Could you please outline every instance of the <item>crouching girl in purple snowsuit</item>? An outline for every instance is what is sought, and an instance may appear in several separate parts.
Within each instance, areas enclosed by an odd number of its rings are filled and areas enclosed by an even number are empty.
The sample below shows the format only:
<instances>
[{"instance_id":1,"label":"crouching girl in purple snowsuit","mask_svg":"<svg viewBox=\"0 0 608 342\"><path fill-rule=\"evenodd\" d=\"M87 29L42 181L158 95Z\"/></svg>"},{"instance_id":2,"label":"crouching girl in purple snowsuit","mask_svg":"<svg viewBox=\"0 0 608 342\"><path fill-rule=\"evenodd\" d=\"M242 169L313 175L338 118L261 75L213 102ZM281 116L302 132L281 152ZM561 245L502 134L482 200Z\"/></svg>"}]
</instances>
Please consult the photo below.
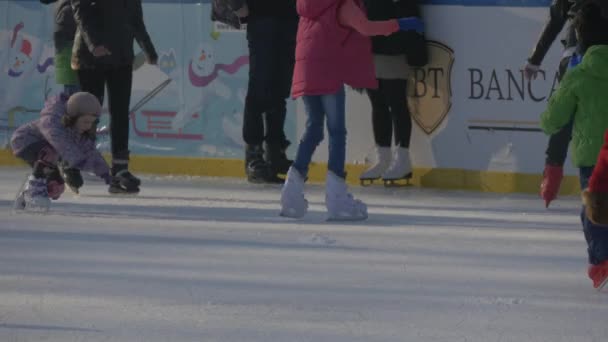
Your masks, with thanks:
<instances>
[{"instance_id":1,"label":"crouching girl in purple snowsuit","mask_svg":"<svg viewBox=\"0 0 608 342\"><path fill-rule=\"evenodd\" d=\"M64 191L64 181L57 166L59 160L66 165L64 173L68 174L78 170L92 172L110 185L112 180L107 163L95 147L95 131L101 110L101 105L94 95L84 92L78 92L69 97L62 95L49 99L46 103L40 118L19 127L14 133L11 140L11 145L14 155L28 163L32 168L32 173L28 178L24 188L18 196L15 204L17 209L27 209L35 211L47 211L50 205L50 199L57 200Z\"/></svg>"}]
</instances>

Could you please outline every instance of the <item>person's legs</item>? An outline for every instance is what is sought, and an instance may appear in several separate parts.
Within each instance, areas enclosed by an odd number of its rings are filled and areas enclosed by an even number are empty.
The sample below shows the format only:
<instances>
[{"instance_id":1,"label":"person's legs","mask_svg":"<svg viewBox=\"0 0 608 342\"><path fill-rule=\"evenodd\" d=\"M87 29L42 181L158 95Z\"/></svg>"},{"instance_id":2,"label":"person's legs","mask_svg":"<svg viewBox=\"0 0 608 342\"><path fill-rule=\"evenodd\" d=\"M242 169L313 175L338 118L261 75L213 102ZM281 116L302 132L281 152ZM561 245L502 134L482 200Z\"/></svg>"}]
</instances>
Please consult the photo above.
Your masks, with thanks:
<instances>
[{"instance_id":1,"label":"person's legs","mask_svg":"<svg viewBox=\"0 0 608 342\"><path fill-rule=\"evenodd\" d=\"M129 110L132 81L132 70L130 66L118 68L107 71L108 99L108 103L110 118L110 126L111 144L113 171L119 171L124 169L128 169L129 153L128 143L129 141L129 130L130 114Z\"/></svg>"},{"instance_id":2,"label":"person's legs","mask_svg":"<svg viewBox=\"0 0 608 342\"><path fill-rule=\"evenodd\" d=\"M322 102L327 118L327 129L329 137L329 152L328 169L339 177L345 178L346 140L345 105L345 96L344 87L335 94L322 96Z\"/></svg>"},{"instance_id":3,"label":"person's legs","mask_svg":"<svg viewBox=\"0 0 608 342\"><path fill-rule=\"evenodd\" d=\"M112 180L109 189L109 193L137 193L141 184L140 179L132 175L129 171L129 146L130 102L132 83L132 68L131 65L113 69L107 71L106 76L108 88L108 102L110 117L110 129L112 160Z\"/></svg>"},{"instance_id":4,"label":"person's legs","mask_svg":"<svg viewBox=\"0 0 608 342\"><path fill-rule=\"evenodd\" d=\"M276 67L275 54L278 47L276 40L271 38L276 29L277 23L273 18L261 17L250 17L247 28L247 35L249 51L249 71L248 92L246 97L243 126L243 139L247 145L262 145L265 134L263 114L267 111L270 104L271 94L273 87L273 76Z\"/></svg>"},{"instance_id":5,"label":"person's legs","mask_svg":"<svg viewBox=\"0 0 608 342\"><path fill-rule=\"evenodd\" d=\"M402 80L397 79L393 80L383 80L383 85L382 89L387 102L390 108L390 113L392 118L395 141L395 146L398 147L409 148L412 129L412 124L411 117L407 102L407 80Z\"/></svg>"},{"instance_id":6,"label":"person's legs","mask_svg":"<svg viewBox=\"0 0 608 342\"><path fill-rule=\"evenodd\" d=\"M395 140L395 147L394 156L391 165L381 177L389 184L392 181L411 178L412 174L412 167L410 158L409 149L412 128L412 124L409 109L407 105L407 80L383 80L383 92L390 108L393 123Z\"/></svg>"},{"instance_id":7,"label":"person's legs","mask_svg":"<svg viewBox=\"0 0 608 342\"><path fill-rule=\"evenodd\" d=\"M308 173L308 169L314 153L317 147L324 138L324 131L325 109L323 106L322 96L304 96L303 101L305 105L307 118L306 127L299 144L293 166L305 179Z\"/></svg>"},{"instance_id":8,"label":"person's legs","mask_svg":"<svg viewBox=\"0 0 608 342\"><path fill-rule=\"evenodd\" d=\"M69 96L73 95L75 93L80 91L80 86L78 85L71 84L68 84L64 85L63 93Z\"/></svg>"},{"instance_id":9,"label":"person's legs","mask_svg":"<svg viewBox=\"0 0 608 342\"><path fill-rule=\"evenodd\" d=\"M608 282L608 226L593 223L586 214L585 206L583 206L581 212L581 218L585 239L587 243L588 259L589 263L588 274L589 278L593 281L593 286L598 289L603 288ZM580 176L581 189L586 189L590 178L593 171L593 167L580 168Z\"/></svg>"},{"instance_id":10,"label":"person's legs","mask_svg":"<svg viewBox=\"0 0 608 342\"><path fill-rule=\"evenodd\" d=\"M273 65L277 41L270 36L274 32L275 22L272 18L251 16L248 21L247 30L247 36L249 51L249 73L248 88L245 103L242 132L244 141L246 145L245 160L245 169L249 181L256 183L274 182L278 181L276 174L271 172L269 166L264 159L264 153L263 144L265 136L265 124L264 113L268 110L270 99L273 69L277 66Z\"/></svg>"},{"instance_id":11,"label":"person's legs","mask_svg":"<svg viewBox=\"0 0 608 342\"><path fill-rule=\"evenodd\" d=\"M362 202L354 198L349 192L345 180L346 176L345 167L346 145L345 104L345 98L344 87L338 93L331 95L327 95L322 97L324 107L327 117L327 127L329 138L329 152L328 171L326 183L326 193L325 202L328 213L328 220L362 220L367 218L367 206Z\"/></svg>"},{"instance_id":12,"label":"person's legs","mask_svg":"<svg viewBox=\"0 0 608 342\"><path fill-rule=\"evenodd\" d=\"M393 123L391 119L391 112L382 88L382 81L378 80L380 85L378 89L368 89L367 92L372 108L372 125L374 136L374 140L377 146L391 148L391 143L393 131Z\"/></svg>"},{"instance_id":13,"label":"person's legs","mask_svg":"<svg viewBox=\"0 0 608 342\"><path fill-rule=\"evenodd\" d=\"M77 71L81 91L88 92L96 96L101 104L103 105L103 103L105 92L105 88L106 80L104 71L97 69L81 69Z\"/></svg>"},{"instance_id":14,"label":"person's legs","mask_svg":"<svg viewBox=\"0 0 608 342\"><path fill-rule=\"evenodd\" d=\"M287 110L286 105L286 99L290 97L292 79L295 62L295 54L296 38L298 23L298 18L295 14L284 18L274 18L274 25L268 25L269 36L275 39L275 44L272 52L273 56L268 60L268 65L265 69L269 70L271 80L267 86L270 90L268 102L268 106L265 110L265 120L266 124L265 141L270 146L278 146L285 150L289 143L286 138L284 131L284 127Z\"/></svg>"},{"instance_id":15,"label":"person's legs","mask_svg":"<svg viewBox=\"0 0 608 342\"><path fill-rule=\"evenodd\" d=\"M323 139L323 127L325 115L325 110L323 107L322 96L304 96L303 101L305 105L307 117L306 129L299 143L294 163L288 170L287 177L281 192L281 216L296 218L300 218L306 214L308 207L308 202L304 196L304 185L312 157L318 145Z\"/></svg>"},{"instance_id":16,"label":"person's legs","mask_svg":"<svg viewBox=\"0 0 608 342\"><path fill-rule=\"evenodd\" d=\"M392 126L393 124L389 107L383 92L383 82L379 80L379 89L369 89L366 91L371 104L372 110L371 116L372 118L372 126L374 135L376 158L374 163L359 176L363 186L366 181L372 181L380 178L390 165L391 161L391 143L393 130Z\"/></svg>"}]
</instances>

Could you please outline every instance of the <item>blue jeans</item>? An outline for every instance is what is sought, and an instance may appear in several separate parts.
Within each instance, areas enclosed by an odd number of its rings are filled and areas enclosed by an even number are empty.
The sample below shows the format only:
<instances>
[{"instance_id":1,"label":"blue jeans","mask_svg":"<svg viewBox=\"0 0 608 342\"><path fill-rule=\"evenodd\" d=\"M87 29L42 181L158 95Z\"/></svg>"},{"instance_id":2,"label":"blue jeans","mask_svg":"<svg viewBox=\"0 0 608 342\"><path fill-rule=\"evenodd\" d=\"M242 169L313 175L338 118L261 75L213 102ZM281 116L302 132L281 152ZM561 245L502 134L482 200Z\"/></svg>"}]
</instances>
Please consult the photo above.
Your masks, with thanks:
<instances>
[{"instance_id":1,"label":"blue jeans","mask_svg":"<svg viewBox=\"0 0 608 342\"><path fill-rule=\"evenodd\" d=\"M327 128L329 136L329 152L328 169L340 177L345 177L346 134L345 115L345 92L343 86L337 93L328 95L308 96L303 97L307 115L306 129L300 141L293 166L303 177L307 177L310 162L316 148L322 141L324 137L324 121L327 116Z\"/></svg>"},{"instance_id":2,"label":"blue jeans","mask_svg":"<svg viewBox=\"0 0 608 342\"><path fill-rule=\"evenodd\" d=\"M585 207L583 206L581 214L581 220L586 241L588 245L588 255L590 264L598 264L604 261L608 260L608 226L595 224L590 221L585 213ZM594 167L584 167L580 169L580 178L581 190L587 188L590 176L591 176Z\"/></svg>"},{"instance_id":3,"label":"blue jeans","mask_svg":"<svg viewBox=\"0 0 608 342\"><path fill-rule=\"evenodd\" d=\"M69 85L65 84L64 87L63 93L69 96L73 95L75 93L80 91L80 86L78 85Z\"/></svg>"}]
</instances>

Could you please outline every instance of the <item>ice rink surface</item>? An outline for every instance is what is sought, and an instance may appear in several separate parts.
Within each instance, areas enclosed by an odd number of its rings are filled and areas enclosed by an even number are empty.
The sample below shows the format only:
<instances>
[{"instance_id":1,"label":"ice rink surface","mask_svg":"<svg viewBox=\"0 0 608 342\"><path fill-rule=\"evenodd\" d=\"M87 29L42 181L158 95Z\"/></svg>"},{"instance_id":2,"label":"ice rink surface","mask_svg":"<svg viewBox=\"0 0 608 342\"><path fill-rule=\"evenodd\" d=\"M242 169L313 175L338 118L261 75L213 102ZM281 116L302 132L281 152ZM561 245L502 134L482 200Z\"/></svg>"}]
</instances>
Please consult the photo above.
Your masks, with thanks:
<instances>
[{"instance_id":1,"label":"ice rink surface","mask_svg":"<svg viewBox=\"0 0 608 342\"><path fill-rule=\"evenodd\" d=\"M294 341L370 342L374 341L493 342L547 341L598 342L608 340L608 293L597 293L586 276L586 247L579 222L580 200L575 197L560 198L549 211L535 195L494 194L410 188L386 189L382 187L354 188L354 194L369 204L369 220L357 223L326 223L322 184L307 187L311 210L302 221L278 217L280 187L251 185L242 180L175 177L145 177L139 197L111 197L100 183L87 181L80 197L66 192L47 215L16 214L11 211L14 195L27 170L0 168L0 341L112 342L198 341L289 342Z\"/></svg>"}]
</instances>

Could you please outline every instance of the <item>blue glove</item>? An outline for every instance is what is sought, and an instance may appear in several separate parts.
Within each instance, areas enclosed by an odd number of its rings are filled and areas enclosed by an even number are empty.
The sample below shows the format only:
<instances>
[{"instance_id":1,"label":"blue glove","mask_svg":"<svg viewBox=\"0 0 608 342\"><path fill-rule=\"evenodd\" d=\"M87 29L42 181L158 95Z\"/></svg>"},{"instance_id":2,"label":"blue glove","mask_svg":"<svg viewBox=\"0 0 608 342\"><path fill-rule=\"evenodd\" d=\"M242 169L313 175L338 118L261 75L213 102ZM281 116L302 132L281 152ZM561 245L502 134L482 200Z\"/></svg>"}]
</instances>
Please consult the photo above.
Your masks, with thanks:
<instances>
[{"instance_id":1,"label":"blue glove","mask_svg":"<svg viewBox=\"0 0 608 342\"><path fill-rule=\"evenodd\" d=\"M582 56L577 53L574 53L571 57L569 61L568 68L569 69L573 68L582 62Z\"/></svg>"},{"instance_id":2,"label":"blue glove","mask_svg":"<svg viewBox=\"0 0 608 342\"><path fill-rule=\"evenodd\" d=\"M402 18L398 19L399 27L400 27L400 31L415 31L420 34L424 33L424 24L422 20L420 18L416 17L405 17L407 18Z\"/></svg>"}]
</instances>

